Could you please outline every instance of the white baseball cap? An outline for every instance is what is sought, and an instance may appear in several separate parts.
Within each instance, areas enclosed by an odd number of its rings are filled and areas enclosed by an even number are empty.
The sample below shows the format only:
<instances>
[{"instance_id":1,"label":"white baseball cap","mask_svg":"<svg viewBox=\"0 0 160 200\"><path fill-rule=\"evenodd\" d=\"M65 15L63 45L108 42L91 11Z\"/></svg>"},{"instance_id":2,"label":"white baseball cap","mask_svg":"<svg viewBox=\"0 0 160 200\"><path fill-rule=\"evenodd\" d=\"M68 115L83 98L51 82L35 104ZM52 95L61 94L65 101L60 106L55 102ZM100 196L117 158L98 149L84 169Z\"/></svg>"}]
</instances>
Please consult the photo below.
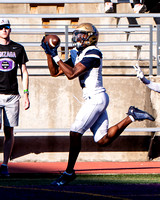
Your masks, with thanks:
<instances>
[{"instance_id":1,"label":"white baseball cap","mask_svg":"<svg viewBox=\"0 0 160 200\"><path fill-rule=\"evenodd\" d=\"M10 23L8 19L4 18L0 18L0 26L5 25L10 25Z\"/></svg>"}]
</instances>

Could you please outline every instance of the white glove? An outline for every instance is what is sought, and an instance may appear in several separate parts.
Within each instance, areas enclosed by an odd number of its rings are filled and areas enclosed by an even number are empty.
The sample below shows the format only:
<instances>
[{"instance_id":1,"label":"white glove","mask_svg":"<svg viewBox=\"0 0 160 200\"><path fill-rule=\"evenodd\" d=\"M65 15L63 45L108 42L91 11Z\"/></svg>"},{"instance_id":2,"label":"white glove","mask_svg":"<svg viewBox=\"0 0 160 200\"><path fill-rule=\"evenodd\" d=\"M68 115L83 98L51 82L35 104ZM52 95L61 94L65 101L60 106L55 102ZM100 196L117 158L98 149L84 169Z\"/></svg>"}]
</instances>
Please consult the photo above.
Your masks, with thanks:
<instances>
[{"instance_id":1,"label":"white glove","mask_svg":"<svg viewBox=\"0 0 160 200\"><path fill-rule=\"evenodd\" d=\"M145 84L150 84L150 80L146 79L141 69L137 63L135 66L133 66L136 71L137 75L137 79L138 78Z\"/></svg>"},{"instance_id":2,"label":"white glove","mask_svg":"<svg viewBox=\"0 0 160 200\"><path fill-rule=\"evenodd\" d=\"M136 71L137 74L137 78L142 79L144 78L144 75L141 69L137 63L135 66L133 66Z\"/></svg>"}]
</instances>

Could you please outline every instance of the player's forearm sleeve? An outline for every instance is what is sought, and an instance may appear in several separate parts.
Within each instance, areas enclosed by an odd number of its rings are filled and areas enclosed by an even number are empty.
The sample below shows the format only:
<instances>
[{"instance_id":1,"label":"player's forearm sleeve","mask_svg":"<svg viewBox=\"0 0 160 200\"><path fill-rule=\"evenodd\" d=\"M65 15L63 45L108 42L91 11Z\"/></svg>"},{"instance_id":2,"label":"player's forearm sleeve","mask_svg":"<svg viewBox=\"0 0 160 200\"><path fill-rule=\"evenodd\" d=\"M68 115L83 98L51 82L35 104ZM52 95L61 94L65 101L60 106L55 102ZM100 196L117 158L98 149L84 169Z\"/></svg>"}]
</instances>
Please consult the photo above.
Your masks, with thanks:
<instances>
[{"instance_id":1,"label":"player's forearm sleeve","mask_svg":"<svg viewBox=\"0 0 160 200\"><path fill-rule=\"evenodd\" d=\"M160 83L157 83L150 81L150 83L145 85L147 86L147 87L156 92L160 93Z\"/></svg>"},{"instance_id":2,"label":"player's forearm sleeve","mask_svg":"<svg viewBox=\"0 0 160 200\"><path fill-rule=\"evenodd\" d=\"M143 75L143 78L139 79L145 84L150 84L150 80L146 79Z\"/></svg>"}]
</instances>

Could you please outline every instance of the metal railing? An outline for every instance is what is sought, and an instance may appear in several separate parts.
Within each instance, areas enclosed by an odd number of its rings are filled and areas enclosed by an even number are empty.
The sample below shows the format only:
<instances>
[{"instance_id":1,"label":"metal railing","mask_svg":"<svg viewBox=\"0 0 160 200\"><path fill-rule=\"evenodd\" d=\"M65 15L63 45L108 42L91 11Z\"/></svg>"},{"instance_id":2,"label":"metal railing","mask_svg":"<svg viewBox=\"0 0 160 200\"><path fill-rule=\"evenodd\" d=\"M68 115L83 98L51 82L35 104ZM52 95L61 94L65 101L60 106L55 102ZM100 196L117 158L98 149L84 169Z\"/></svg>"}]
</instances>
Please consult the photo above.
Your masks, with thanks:
<instances>
[{"instance_id":1,"label":"metal railing","mask_svg":"<svg viewBox=\"0 0 160 200\"><path fill-rule=\"evenodd\" d=\"M153 58L155 59L160 57L158 48L159 50L158 44L160 46L159 37L160 39L159 32L159 26L156 28L151 25L147 25L135 28L128 27L127 25L116 26L106 25L96 25L99 32L99 39L98 46L102 51L104 55L104 59L102 60L106 63L111 60L116 62L124 60L125 62L134 61L136 62L141 61L148 62L149 70L149 75L153 75ZM59 25L58 28L53 25L47 26L38 25L16 24L12 24L12 34L15 36L24 36L28 35L27 41L25 41L24 37L18 37L18 42L25 46L27 52L32 53L32 47L34 52L43 52L42 48L40 47L41 39L45 34L57 34L61 38L63 38L59 50L63 54L65 59L67 59L69 55L69 51L72 47L71 36L75 26L67 25ZM40 58L34 57L29 60L35 61L35 65ZM157 74L160 75L159 68L159 58L157 62ZM123 54L117 58L112 56L111 56L113 53L118 55ZM125 57L123 56L129 52L132 56ZM153 39L153 34L158 36L154 38L154 42ZM157 48L157 56L155 54ZM37 38L39 38L39 40L37 43ZM35 42L33 38L36 38ZM144 54L144 56L140 56Z\"/></svg>"},{"instance_id":2,"label":"metal railing","mask_svg":"<svg viewBox=\"0 0 160 200\"><path fill-rule=\"evenodd\" d=\"M119 18L156 18L160 17L160 13L146 13L142 14L124 13L107 13L109 14L103 13L78 13L60 14L12 14L9 13L5 14L0 14L0 18L33 18L50 19L71 19L88 18L104 18L108 17Z\"/></svg>"},{"instance_id":3,"label":"metal railing","mask_svg":"<svg viewBox=\"0 0 160 200\"><path fill-rule=\"evenodd\" d=\"M56 4L61 3L59 4L65 3L69 3L67 4L71 3L71 4L75 3L79 4L80 3L104 3L104 0L77 0L79 1L73 0L0 0L0 3L6 4L4 3L17 4L30 4L28 3L37 4ZM112 1L116 2L115 0Z\"/></svg>"},{"instance_id":4,"label":"metal railing","mask_svg":"<svg viewBox=\"0 0 160 200\"><path fill-rule=\"evenodd\" d=\"M0 0L0 3L6 4L4 3L17 4L30 4L28 3L37 4L53 4L64 3L71 4L69 3L74 4L72 3L76 4L75 3L77 4L84 3L82 4L86 3L84 4L89 3L104 3L104 0L81 0L77 1L73 0ZM111 0L112 3L133 3L133 0Z\"/></svg>"},{"instance_id":5,"label":"metal railing","mask_svg":"<svg viewBox=\"0 0 160 200\"><path fill-rule=\"evenodd\" d=\"M16 128L15 130L14 128L14 133L67 133L71 130L68 128L51 128L39 129L35 128L27 129L23 128L25 129ZM149 127L145 128L140 127L136 128L127 128L123 131L126 132L146 132L153 133L160 132L160 127ZM0 129L0 133L3 133L3 129ZM90 130L86 131L89 132L90 132Z\"/></svg>"}]
</instances>

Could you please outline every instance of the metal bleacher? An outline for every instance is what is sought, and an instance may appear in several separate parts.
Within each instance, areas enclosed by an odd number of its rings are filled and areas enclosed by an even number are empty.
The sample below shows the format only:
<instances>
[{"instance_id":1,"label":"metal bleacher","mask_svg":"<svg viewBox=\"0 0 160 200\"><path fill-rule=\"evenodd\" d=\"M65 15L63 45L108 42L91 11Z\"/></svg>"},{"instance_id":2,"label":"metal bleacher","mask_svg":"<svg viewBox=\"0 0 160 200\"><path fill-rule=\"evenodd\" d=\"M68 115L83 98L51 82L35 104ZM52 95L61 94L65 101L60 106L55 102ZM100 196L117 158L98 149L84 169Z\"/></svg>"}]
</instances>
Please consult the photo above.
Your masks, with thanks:
<instances>
[{"instance_id":1,"label":"metal bleacher","mask_svg":"<svg viewBox=\"0 0 160 200\"><path fill-rule=\"evenodd\" d=\"M3 4L7 3L14 4L12 3L17 4L15 3L19 4L28 3L26 4L31 3L45 4L49 4L49 3L51 4L56 3L54 4L63 3L69 3L73 4L74 3L79 3L77 4L82 3L104 3L104 1L102 0L81 0L77 1L73 0L7 0L3 1L5 0L0 0L0 3L5 3Z\"/></svg>"},{"instance_id":2,"label":"metal bleacher","mask_svg":"<svg viewBox=\"0 0 160 200\"><path fill-rule=\"evenodd\" d=\"M153 42L153 34L156 34L157 28L152 27L151 25L145 26L138 28L130 28L126 26L121 26L117 27L113 26L107 26L97 25L100 34L100 38L98 44L99 47L102 51L104 55L104 70L108 63L114 60L114 62L122 61L127 62L132 62L134 63L139 61L142 62L146 62L149 67L149 75L153 74L153 66L157 64L155 58L156 56L155 51L157 43L155 38ZM64 59L68 59L69 53L68 49L72 48L71 35L74 29L74 26L66 25L62 25L57 28L50 25L48 29L46 25L44 29L43 27L39 27L39 25L32 25L35 27L27 27L27 25L20 29L17 25L12 25L12 35L19 38L19 42L24 45L28 54L30 58L30 62L29 65L33 68L37 66L42 67L46 65L46 56L39 56L43 52L40 46L40 42L43 35L48 34L57 34L61 39L61 44L59 50L59 52ZM41 57L41 61L36 57L32 57L32 52L39 52L38 57ZM108 36L112 36L116 36L121 35L123 39L119 40L116 39L117 37L108 38ZM108 52L116 54L117 52L117 58L107 54ZM30 36L25 42L22 37L26 35ZM125 56L124 52L125 53L130 55L129 56ZM37 36L40 39L37 42ZM121 52L124 54L120 57ZM125 47L124 50L120 47ZM137 39L134 38L138 35Z\"/></svg>"},{"instance_id":3,"label":"metal bleacher","mask_svg":"<svg viewBox=\"0 0 160 200\"><path fill-rule=\"evenodd\" d=\"M26 3L36 3L41 4L39 3L45 4L52 3L50 4L57 3L55 4L60 3L77 3L75 4L84 3L104 3L104 0L81 0L77 1L73 0L49 0L43 1L45 0L7 0L3 1L5 0L0 0L0 3L21 3L19 4ZM133 0L110 0L114 3L125 3L123 2L129 3L127 2L133 3Z\"/></svg>"},{"instance_id":4,"label":"metal bleacher","mask_svg":"<svg viewBox=\"0 0 160 200\"><path fill-rule=\"evenodd\" d=\"M64 20L75 20L77 24L80 19L85 19L89 21L92 19L100 19L104 20L108 18L116 19L129 18L149 18L160 17L160 14L154 13L139 14L127 13L107 13L102 12L100 13L35 13L37 14L29 13L8 13L0 14L0 18L18 19L22 19L23 22L26 21L26 23L18 23L12 24L12 34L14 39L24 45L29 56L29 67L33 69L39 67L42 69L46 69L46 58L40 46L40 42L42 37L45 33L53 33L59 35L61 39L61 48L59 48L59 52L63 59L67 59L69 55L69 49L72 48L71 39L71 34L75 26L74 23L58 26L47 22L53 21ZM141 62L143 67L149 66L149 70L146 68L146 73L150 75L154 73L154 74L158 73L153 69L153 65L155 69L157 65L156 60L157 56L156 49L157 49L156 36L157 28L151 25L143 25L143 24L139 27L124 25L115 24L114 26L109 24L100 25L95 23L100 33L100 37L98 45L102 50L104 54L104 63L103 63L105 75L110 75L105 67L112 66L111 73L114 73L112 68L116 67L116 62L123 61L124 65L126 69L120 70L122 73L118 72L118 76L119 75L123 74L124 70L128 72L124 74L130 74L129 70L127 71L127 67L129 67L137 62ZM47 1L41 0L8 0L4 1L0 0L0 4L30 4L43 5L50 4L48 5L59 4L104 4L104 0L82 0L78 1L70 0L45 0ZM28 24L27 19L32 20L36 19L40 19L38 23L34 24ZM112 35L120 36L124 39L120 40L114 40L113 37L106 37L109 36L114 36ZM121 0L113 0L112 3L121 3ZM33 52L37 55L36 57L33 57ZM42 22L47 20L46 25ZM113 56L108 57L108 53ZM131 2L133 1L126 1L126 3ZM125 64L130 61L129 65ZM27 34L29 37L25 38ZM137 41L135 38L137 35ZM118 57L114 56L118 54ZM121 52L123 55L120 56ZM44 73L46 72L42 72L41 75Z\"/></svg>"}]
</instances>

